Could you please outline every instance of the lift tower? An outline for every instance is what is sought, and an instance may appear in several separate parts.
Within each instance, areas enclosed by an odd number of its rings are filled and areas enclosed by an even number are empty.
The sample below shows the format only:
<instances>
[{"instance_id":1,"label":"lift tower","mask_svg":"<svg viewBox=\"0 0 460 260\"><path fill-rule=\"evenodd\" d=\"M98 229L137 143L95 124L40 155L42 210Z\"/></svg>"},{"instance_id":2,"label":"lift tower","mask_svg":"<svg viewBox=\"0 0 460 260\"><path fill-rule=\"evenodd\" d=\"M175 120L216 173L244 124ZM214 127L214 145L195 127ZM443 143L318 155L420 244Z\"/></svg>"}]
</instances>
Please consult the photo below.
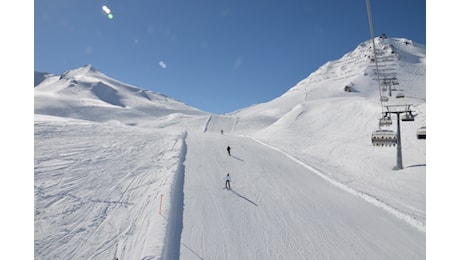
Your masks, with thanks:
<instances>
[{"instance_id":1,"label":"lift tower","mask_svg":"<svg viewBox=\"0 0 460 260\"><path fill-rule=\"evenodd\" d=\"M404 104L406 105L389 105L385 106L387 110L387 113L392 114L396 114L397 118L397 160L395 170L399 170L403 169L402 156L401 134L400 127L400 121L414 121L414 118L413 111L409 108L413 105L409 104Z\"/></svg>"}]
</instances>

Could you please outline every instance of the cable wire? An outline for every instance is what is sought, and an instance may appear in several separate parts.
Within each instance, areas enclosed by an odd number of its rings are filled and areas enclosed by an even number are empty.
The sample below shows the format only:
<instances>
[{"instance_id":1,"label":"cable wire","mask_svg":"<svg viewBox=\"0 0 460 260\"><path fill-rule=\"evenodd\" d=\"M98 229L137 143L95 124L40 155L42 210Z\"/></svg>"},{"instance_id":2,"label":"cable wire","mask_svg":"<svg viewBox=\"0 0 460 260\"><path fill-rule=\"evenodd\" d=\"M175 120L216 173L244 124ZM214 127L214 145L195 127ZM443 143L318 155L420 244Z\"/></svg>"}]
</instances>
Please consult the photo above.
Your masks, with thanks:
<instances>
[{"instance_id":1,"label":"cable wire","mask_svg":"<svg viewBox=\"0 0 460 260\"><path fill-rule=\"evenodd\" d=\"M370 5L370 0L366 0L366 2L368 17L370 31L373 49L374 55L374 62L375 60L377 78L379 91L380 100L382 112L382 115L384 112L384 107L382 97L382 90L380 82L380 76L377 58L376 47L375 49L374 32L373 27L371 10Z\"/></svg>"}]
</instances>

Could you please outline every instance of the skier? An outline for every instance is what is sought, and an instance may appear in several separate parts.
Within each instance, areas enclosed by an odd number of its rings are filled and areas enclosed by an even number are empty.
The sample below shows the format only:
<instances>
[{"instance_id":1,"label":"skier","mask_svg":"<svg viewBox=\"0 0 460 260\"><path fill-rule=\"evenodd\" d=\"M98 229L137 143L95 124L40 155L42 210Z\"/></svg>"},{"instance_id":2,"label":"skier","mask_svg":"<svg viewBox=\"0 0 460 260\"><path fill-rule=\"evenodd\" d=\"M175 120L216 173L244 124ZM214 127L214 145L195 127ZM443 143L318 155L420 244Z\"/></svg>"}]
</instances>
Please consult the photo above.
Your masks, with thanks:
<instances>
[{"instance_id":1,"label":"skier","mask_svg":"<svg viewBox=\"0 0 460 260\"><path fill-rule=\"evenodd\" d=\"M231 178L229 173L227 173L227 176L225 178L225 188L230 190L231 188L230 186Z\"/></svg>"},{"instance_id":2,"label":"skier","mask_svg":"<svg viewBox=\"0 0 460 260\"><path fill-rule=\"evenodd\" d=\"M231 150L230 146L227 146L227 151L229 156L231 156L231 154L230 150Z\"/></svg>"}]
</instances>

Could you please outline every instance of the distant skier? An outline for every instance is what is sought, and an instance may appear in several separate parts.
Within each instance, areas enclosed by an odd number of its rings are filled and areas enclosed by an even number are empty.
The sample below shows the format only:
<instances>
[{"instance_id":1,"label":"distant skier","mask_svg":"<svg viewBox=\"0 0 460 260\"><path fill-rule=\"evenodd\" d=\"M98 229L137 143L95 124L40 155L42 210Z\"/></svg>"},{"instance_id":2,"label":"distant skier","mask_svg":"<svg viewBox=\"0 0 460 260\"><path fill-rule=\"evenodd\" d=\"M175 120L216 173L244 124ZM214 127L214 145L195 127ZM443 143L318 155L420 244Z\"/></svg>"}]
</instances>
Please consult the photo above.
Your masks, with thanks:
<instances>
[{"instance_id":1,"label":"distant skier","mask_svg":"<svg viewBox=\"0 0 460 260\"><path fill-rule=\"evenodd\" d=\"M223 129L221 129L221 135L223 135Z\"/></svg>"},{"instance_id":2,"label":"distant skier","mask_svg":"<svg viewBox=\"0 0 460 260\"><path fill-rule=\"evenodd\" d=\"M231 156L231 150L230 146L227 146L227 151L229 156Z\"/></svg>"},{"instance_id":3,"label":"distant skier","mask_svg":"<svg viewBox=\"0 0 460 260\"><path fill-rule=\"evenodd\" d=\"M227 176L225 178L225 188L230 190L231 188L230 184L231 180L231 177L229 173L227 173Z\"/></svg>"}]
</instances>

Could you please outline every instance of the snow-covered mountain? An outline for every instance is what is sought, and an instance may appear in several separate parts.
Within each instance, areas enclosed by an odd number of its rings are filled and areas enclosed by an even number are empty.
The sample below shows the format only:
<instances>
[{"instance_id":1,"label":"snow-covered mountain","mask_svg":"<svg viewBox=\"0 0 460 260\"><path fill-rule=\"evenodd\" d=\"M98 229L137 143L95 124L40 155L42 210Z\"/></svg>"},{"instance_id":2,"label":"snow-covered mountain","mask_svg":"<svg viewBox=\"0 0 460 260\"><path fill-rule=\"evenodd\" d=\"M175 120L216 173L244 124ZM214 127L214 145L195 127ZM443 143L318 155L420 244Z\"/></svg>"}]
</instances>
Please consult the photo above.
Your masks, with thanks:
<instances>
[{"instance_id":1,"label":"snow-covered mountain","mask_svg":"<svg viewBox=\"0 0 460 260\"><path fill-rule=\"evenodd\" d=\"M90 65L68 71L59 76L35 71L35 255L36 259L65 258L103 259L115 256L124 259L425 259L426 197L426 140L417 139L415 131L426 124L426 54L424 46L403 38L375 37L376 58L370 41L363 42L341 58L324 64L281 96L265 103L256 104L225 115L215 115L189 106L172 98L111 79ZM396 147L373 147L370 134L380 128L378 124L385 106L409 105L416 116L414 121L401 122L401 138L404 169L396 171ZM225 193L221 188L225 172L232 172L234 191ZM232 147L232 156L226 155L227 144ZM383 128L396 131L396 121L392 125ZM388 102L381 102L382 97L388 97Z\"/></svg>"},{"instance_id":2,"label":"snow-covered mountain","mask_svg":"<svg viewBox=\"0 0 460 260\"><path fill-rule=\"evenodd\" d=\"M376 66L371 41L367 41L358 45L356 49L346 54L340 59L328 62L290 89L283 95L269 102L251 107L237 112L237 118L247 118L252 121L254 116L260 119L260 115L264 116L265 123L261 123L261 129L271 125L276 121L291 114L290 110L305 111L304 107L299 110L299 106L317 105L326 104L329 108L324 109L333 113L342 110L336 102L343 102L344 106L348 107L358 100L364 101L371 106L377 103L380 107L379 90L379 85L377 81ZM407 98L402 100L394 99L390 100L390 104L396 104L412 102L416 105L425 104L426 80L425 47L406 39L396 38L377 37L375 41L381 84L384 78L396 78L399 84L397 88L400 92L404 92ZM352 112L345 116L350 119L353 117ZM335 106L328 106L332 100ZM351 91L344 91L348 86ZM380 113L380 108L375 112Z\"/></svg>"},{"instance_id":3,"label":"snow-covered mountain","mask_svg":"<svg viewBox=\"0 0 460 260\"><path fill-rule=\"evenodd\" d=\"M61 75L43 75L43 73L35 73L35 113L40 114L57 116L101 122L112 120L121 122L127 124L134 125L144 121L163 120L169 121L172 119L177 120L192 116L206 115L206 113L167 96L142 89L126 84L110 78L98 71L92 65L85 65L83 67L67 71Z\"/></svg>"}]
</instances>

